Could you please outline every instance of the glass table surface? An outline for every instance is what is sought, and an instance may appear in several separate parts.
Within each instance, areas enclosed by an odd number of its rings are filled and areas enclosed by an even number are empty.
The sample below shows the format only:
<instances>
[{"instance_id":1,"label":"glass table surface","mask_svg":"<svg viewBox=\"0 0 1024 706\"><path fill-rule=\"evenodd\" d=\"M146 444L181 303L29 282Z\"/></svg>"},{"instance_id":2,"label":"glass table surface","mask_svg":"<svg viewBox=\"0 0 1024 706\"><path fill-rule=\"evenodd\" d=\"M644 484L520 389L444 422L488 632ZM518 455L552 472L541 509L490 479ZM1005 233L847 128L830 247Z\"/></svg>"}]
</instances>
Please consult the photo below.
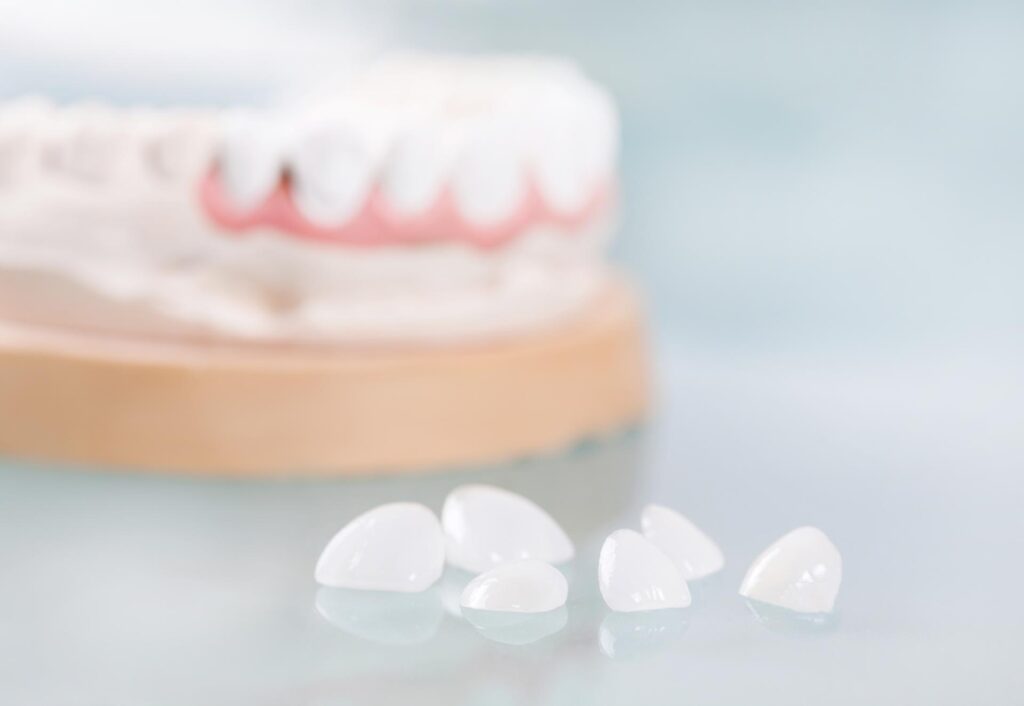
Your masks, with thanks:
<instances>
[{"instance_id":1,"label":"glass table surface","mask_svg":"<svg viewBox=\"0 0 1024 706\"><path fill-rule=\"evenodd\" d=\"M191 705L496 704L1005 704L1024 700L1024 610L1020 596L1024 517L1021 512L1024 411L1019 357L925 356L862 358L714 355L666 344L660 348L656 412L647 426L555 456L460 472L366 479L243 481L63 469L6 460L0 470L0 702L38 706L73 704ZM495 483L531 497L552 512L577 542L578 557L564 568L571 584L565 610L529 621L468 620L459 616L458 595L468 577L449 570L436 586L420 595L386 595L317 588L312 568L326 540L351 517L379 503L401 499L422 501L438 511L447 491L465 482ZM595 566L600 541L614 528L639 526L639 508L652 500L678 508L720 542L727 559L723 573L693 584L694 604L686 610L633 615L609 613L597 592ZM844 582L832 620L802 620L747 604L736 592L745 567L765 545L803 523L824 528L844 554Z\"/></svg>"}]
</instances>

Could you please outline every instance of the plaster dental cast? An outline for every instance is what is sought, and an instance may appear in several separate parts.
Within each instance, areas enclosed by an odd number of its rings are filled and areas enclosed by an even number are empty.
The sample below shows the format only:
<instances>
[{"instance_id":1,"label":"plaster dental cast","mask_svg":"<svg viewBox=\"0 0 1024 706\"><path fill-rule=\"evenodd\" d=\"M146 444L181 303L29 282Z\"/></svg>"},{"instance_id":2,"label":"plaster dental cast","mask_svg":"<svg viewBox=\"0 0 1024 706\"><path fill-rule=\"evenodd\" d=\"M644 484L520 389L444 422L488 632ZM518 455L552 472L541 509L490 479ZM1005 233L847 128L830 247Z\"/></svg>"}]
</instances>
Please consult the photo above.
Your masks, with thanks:
<instances>
[{"instance_id":1,"label":"plaster dental cast","mask_svg":"<svg viewBox=\"0 0 1024 706\"><path fill-rule=\"evenodd\" d=\"M615 223L618 117L609 94L566 61L525 57L474 58L414 55L383 60L327 94L268 109L193 110L124 108L92 103L59 106L34 98L0 104L0 293L36 318L113 332L202 336L245 341L443 343L508 336L551 327L585 307L607 285L604 249Z\"/></svg>"}]
</instances>

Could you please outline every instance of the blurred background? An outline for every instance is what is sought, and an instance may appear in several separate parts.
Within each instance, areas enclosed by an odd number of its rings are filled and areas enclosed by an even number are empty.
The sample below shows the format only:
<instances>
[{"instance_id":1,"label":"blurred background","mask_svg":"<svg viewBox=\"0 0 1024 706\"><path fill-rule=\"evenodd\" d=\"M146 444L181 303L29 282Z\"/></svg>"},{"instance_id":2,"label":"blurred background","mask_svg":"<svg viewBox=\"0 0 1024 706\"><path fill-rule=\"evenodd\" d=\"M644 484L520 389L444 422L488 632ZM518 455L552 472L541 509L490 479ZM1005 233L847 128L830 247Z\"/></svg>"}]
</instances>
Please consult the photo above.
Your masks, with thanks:
<instances>
[{"instance_id":1,"label":"blurred background","mask_svg":"<svg viewBox=\"0 0 1024 706\"><path fill-rule=\"evenodd\" d=\"M0 2L0 98L39 92L61 99L100 98L119 103L257 105L344 74L348 67L391 49L557 53L571 56L618 97L623 117L623 223L612 253L646 290L656 342L658 411L644 431L555 458L422 479L257 483L69 472L9 461L0 464L0 566L0 695L23 704L325 704L373 703L512 704L649 703L1006 704L1021 701L1024 547L1024 120L1024 3L976 0L811 2L526 0L245 0ZM573 576L568 628L536 645L514 648L443 613L438 601L396 627L374 613L325 617L308 572L324 541L346 519L378 502L413 497L437 508L448 489L465 480L492 482L529 494L564 522L581 549ZM596 596L593 560L607 530L636 524L638 507L653 499L680 508L720 542L728 559L723 576L700 588L686 626L615 623ZM824 527L845 555L839 619L821 632L752 614L734 593L747 563L772 539L805 522Z\"/></svg>"},{"instance_id":2,"label":"blurred background","mask_svg":"<svg viewBox=\"0 0 1024 706\"><path fill-rule=\"evenodd\" d=\"M394 48L569 54L617 95L623 112L625 219L614 252L646 286L663 333L702 347L768 347L772 349L983 348L1019 340L1024 324L1024 197L1024 5L1012 2L930 2L752 3L447 0L378 0L374 2L184 0L154 4L113 0L2 2L0 13L0 98L39 91L63 99L101 96L120 103L255 105L343 74L348 66Z\"/></svg>"}]
</instances>

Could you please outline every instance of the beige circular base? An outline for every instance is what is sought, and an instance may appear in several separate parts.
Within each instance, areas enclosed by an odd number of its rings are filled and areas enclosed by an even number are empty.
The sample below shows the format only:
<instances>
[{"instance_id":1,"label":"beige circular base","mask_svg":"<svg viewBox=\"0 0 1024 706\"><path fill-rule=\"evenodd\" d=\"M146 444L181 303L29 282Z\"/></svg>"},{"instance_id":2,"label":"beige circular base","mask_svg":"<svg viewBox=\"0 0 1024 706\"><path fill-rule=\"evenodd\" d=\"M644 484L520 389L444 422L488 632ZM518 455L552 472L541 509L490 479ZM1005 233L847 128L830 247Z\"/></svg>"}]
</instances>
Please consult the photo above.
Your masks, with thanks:
<instances>
[{"instance_id":1,"label":"beige circular base","mask_svg":"<svg viewBox=\"0 0 1024 706\"><path fill-rule=\"evenodd\" d=\"M243 475L314 475L427 470L490 462L556 450L583 438L604 433L639 420L647 405L647 355L638 304L628 286L616 282L583 316L555 331L488 346L405 351L392 348L357 351L241 345L219 346L112 339L0 323L0 454L89 465Z\"/></svg>"}]
</instances>

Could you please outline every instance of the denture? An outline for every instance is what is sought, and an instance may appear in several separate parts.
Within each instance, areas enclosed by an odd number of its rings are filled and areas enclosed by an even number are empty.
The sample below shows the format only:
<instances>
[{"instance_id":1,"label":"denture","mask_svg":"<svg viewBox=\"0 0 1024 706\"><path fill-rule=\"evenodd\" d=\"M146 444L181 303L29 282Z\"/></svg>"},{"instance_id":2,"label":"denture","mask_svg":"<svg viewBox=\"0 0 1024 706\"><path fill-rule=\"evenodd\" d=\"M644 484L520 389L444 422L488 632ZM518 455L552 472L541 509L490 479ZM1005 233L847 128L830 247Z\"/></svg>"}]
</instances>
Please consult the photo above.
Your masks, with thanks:
<instances>
[{"instance_id":1,"label":"denture","mask_svg":"<svg viewBox=\"0 0 1024 706\"><path fill-rule=\"evenodd\" d=\"M569 63L550 59L410 56L388 59L307 100L262 109L189 111L24 101L0 106L0 273L18 271L17 306L46 322L124 333L287 342L428 343L505 338L555 326L587 308L610 286L604 252L617 212L618 118L609 95ZM61 306L48 307L36 292L54 277L81 293Z\"/></svg>"}]
</instances>

